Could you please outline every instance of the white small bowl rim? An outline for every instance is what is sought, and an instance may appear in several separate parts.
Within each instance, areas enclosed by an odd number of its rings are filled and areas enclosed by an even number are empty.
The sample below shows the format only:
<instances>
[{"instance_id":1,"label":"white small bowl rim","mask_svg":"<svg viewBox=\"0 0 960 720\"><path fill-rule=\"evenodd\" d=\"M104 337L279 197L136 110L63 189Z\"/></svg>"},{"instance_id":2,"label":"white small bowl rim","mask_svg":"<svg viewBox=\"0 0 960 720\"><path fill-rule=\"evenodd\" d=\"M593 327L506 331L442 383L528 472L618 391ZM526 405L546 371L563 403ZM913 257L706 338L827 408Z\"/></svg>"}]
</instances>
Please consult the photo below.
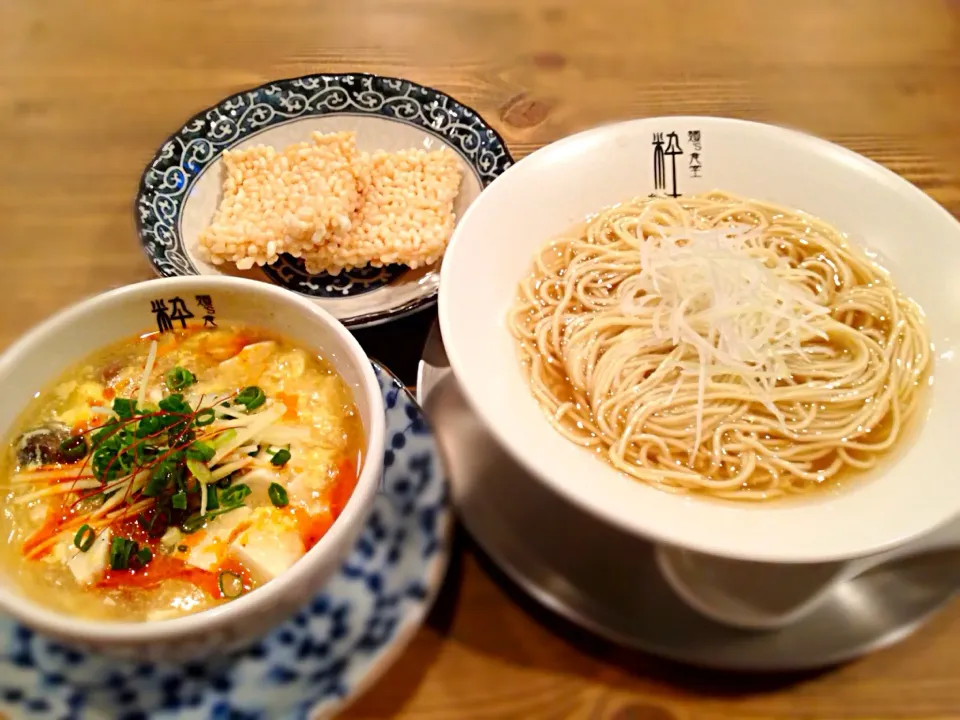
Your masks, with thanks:
<instances>
[{"instance_id":1,"label":"white small bowl rim","mask_svg":"<svg viewBox=\"0 0 960 720\"><path fill-rule=\"evenodd\" d=\"M539 464L536 452L525 446L522 439L509 434L483 399L481 390L470 383L466 371L466 350L453 343L444 343L451 370L458 379L468 404L504 449L530 474L573 505L620 530L653 541L712 555L753 562L809 563L842 561L869 555L902 545L942 526L957 516L957 507L940 508L935 521L910 533L868 545L850 542L842 547L813 551L800 547L787 554L758 547L748 552L689 538L682 532L647 527L635 518L612 511L604 502L573 488ZM869 170L875 182L881 183L923 207L927 213L937 215L960 227L960 223L943 207L912 183L884 166L850 149L808 133L774 124L720 116L662 115L606 123L575 133L543 146L519 160L491 183L480 198L468 208L454 230L442 267L438 312L441 333L445 339L455 335L452 300L459 278L452 277L458 263L449 261L457 254L457 239L470 225L472 217L486 211L485 195L489 198L501 186L509 183L536 159L545 156L559 157L573 147L628 126L642 126L661 121L747 127L752 131L792 139L794 143L827 153L839 163Z\"/></svg>"},{"instance_id":2,"label":"white small bowl rim","mask_svg":"<svg viewBox=\"0 0 960 720\"><path fill-rule=\"evenodd\" d=\"M229 289L269 296L281 304L294 304L314 315L341 339L348 351L350 363L356 365L361 377L361 390L369 396L372 412L370 427L366 428L366 458L355 487L347 503L326 534L299 560L287 571L249 594L207 610L179 617L153 621L94 621L46 608L28 597L16 594L0 584L0 609L34 629L60 637L69 637L103 646L193 637L202 638L203 634L233 626L242 618L256 613L259 607L270 606L285 595L301 576L308 575L324 562L327 548L336 546L338 539L356 523L364 522L369 505L379 486L382 463L370 453L380 453L384 443L385 417L380 387L371 362L357 340L342 323L312 301L277 286L244 278L192 275L172 278L158 278L134 283L87 298L51 316L26 333L0 355L0 376L4 369L24 361L40 340L79 319L95 315L99 307L129 295L139 295L150 289L172 289L201 285L205 287Z\"/></svg>"}]
</instances>

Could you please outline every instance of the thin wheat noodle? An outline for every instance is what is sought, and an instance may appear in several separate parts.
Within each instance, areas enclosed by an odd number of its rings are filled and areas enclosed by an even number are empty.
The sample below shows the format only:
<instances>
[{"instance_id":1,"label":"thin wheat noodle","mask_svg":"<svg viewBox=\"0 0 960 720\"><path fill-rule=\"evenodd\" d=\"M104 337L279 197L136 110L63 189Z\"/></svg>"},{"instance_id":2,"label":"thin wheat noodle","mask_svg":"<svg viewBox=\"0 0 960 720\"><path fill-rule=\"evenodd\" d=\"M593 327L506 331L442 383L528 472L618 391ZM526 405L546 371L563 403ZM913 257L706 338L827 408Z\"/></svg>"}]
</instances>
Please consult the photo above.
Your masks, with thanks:
<instances>
[{"instance_id":1,"label":"thin wheat noodle","mask_svg":"<svg viewBox=\"0 0 960 720\"><path fill-rule=\"evenodd\" d=\"M668 492L707 494L724 498L759 500L806 492L842 475L871 469L895 446L920 403L919 396L932 367L931 346L919 307L895 289L886 273L831 226L805 214L715 191L692 198L641 198L604 210L571 233L547 244L535 257L531 273L521 283L508 319L532 393L554 427L570 441L601 454L615 469ZM659 291L657 273L642 258L670 243L682 248L700 233L726 238L728 234L757 268L759 286L770 277L789 300L761 308L709 306L694 312L683 304L671 308ZM726 331L745 311L758 321L752 332L778 349L767 358ZM692 337L686 322L703 329ZM718 269L728 257L718 250Z\"/></svg>"}]
</instances>

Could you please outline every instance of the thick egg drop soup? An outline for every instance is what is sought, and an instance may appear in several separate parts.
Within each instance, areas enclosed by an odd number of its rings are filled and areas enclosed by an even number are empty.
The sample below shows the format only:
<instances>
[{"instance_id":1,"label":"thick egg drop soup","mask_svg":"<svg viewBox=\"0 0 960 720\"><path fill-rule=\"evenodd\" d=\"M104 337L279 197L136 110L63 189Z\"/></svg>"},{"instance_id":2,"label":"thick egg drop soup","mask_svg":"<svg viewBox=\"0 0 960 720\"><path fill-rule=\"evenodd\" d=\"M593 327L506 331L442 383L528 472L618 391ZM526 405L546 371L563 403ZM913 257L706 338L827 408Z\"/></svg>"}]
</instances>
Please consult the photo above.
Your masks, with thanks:
<instances>
[{"instance_id":1,"label":"thick egg drop soup","mask_svg":"<svg viewBox=\"0 0 960 720\"><path fill-rule=\"evenodd\" d=\"M347 503L361 469L365 433L351 392L329 362L273 334L246 326L223 326L146 335L113 345L69 370L28 407L0 455L0 527L7 542L0 549L0 564L29 597L49 608L90 619L126 621L161 620L201 611L249 593L289 569L322 538Z\"/></svg>"}]
</instances>

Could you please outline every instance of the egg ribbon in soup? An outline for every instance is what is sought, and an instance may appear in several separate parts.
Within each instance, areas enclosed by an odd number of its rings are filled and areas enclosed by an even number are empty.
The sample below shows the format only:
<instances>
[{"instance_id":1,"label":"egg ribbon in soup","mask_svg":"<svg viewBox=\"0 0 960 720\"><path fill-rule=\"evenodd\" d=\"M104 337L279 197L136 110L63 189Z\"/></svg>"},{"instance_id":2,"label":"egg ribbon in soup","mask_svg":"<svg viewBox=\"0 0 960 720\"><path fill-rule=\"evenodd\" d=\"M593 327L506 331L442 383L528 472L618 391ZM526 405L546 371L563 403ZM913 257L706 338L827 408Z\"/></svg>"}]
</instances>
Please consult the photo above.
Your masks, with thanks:
<instances>
[{"instance_id":1,"label":"egg ribbon in soup","mask_svg":"<svg viewBox=\"0 0 960 720\"><path fill-rule=\"evenodd\" d=\"M1 474L7 480L0 524L8 540L0 558L29 596L55 609L96 619L157 620L199 611L249 592L288 569L325 534L346 503L356 483L364 442L362 425L349 389L330 364L277 337L246 326L150 334L112 347L71 371L32 405L21 427L28 428L8 443Z\"/></svg>"}]
</instances>

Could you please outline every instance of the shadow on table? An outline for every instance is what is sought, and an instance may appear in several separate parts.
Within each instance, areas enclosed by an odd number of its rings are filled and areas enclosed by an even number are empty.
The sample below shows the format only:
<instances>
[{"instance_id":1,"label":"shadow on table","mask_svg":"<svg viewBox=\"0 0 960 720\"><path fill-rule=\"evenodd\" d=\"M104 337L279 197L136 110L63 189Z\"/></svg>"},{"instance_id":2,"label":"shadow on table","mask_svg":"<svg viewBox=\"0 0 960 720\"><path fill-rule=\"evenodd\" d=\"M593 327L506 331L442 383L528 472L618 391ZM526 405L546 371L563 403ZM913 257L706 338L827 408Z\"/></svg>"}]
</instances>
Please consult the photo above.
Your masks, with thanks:
<instances>
[{"instance_id":1,"label":"shadow on table","mask_svg":"<svg viewBox=\"0 0 960 720\"><path fill-rule=\"evenodd\" d=\"M598 637L541 607L503 574L473 541L463 528L458 524L450 567L442 589L424 627L384 676L345 713L346 718L393 717L411 701L445 645L453 641L517 667L533 667L552 673L596 678L603 667L612 665L644 683L667 686L680 693L725 699L775 692L818 677L831 670L762 674L736 673L694 668L621 647ZM558 645L573 646L580 654L571 664L571 654L552 651ZM619 690L636 690L634 685L616 687L618 682L605 673L603 682ZM489 607L493 614L461 611L464 601L474 608ZM466 576L475 574L484 576L464 585ZM499 597L504 593L511 602L503 603Z\"/></svg>"},{"instance_id":2,"label":"shadow on table","mask_svg":"<svg viewBox=\"0 0 960 720\"><path fill-rule=\"evenodd\" d=\"M473 624L457 623L452 636L458 642L517 666L533 666L553 673L595 677L602 667L612 665L648 684L672 686L676 691L721 699L733 699L744 696L776 692L821 676L834 668L783 673L742 673L698 668L659 658L640 651L623 647L601 638L547 610L533 600L498 568L462 529L459 534L459 552L462 575L463 558L473 556L479 569L488 576L496 591L506 594L515 607L526 616L523 627L515 626L522 632L531 619L551 636L542 641L513 642L502 632L491 630L491 626L510 626L509 618L491 618L489 623ZM583 662L571 664L569 653L552 652L548 649L532 652L531 648L544 644L574 646L583 656ZM602 681L608 684L612 680L607 673ZM632 686L618 689L630 690L636 687ZM478 604L474 597L471 604Z\"/></svg>"},{"instance_id":3,"label":"shadow on table","mask_svg":"<svg viewBox=\"0 0 960 720\"><path fill-rule=\"evenodd\" d=\"M401 319L382 325L354 330L353 333L367 354L381 362L408 386L414 385L417 373L417 369L428 333L437 316L436 307L430 307Z\"/></svg>"}]
</instances>

